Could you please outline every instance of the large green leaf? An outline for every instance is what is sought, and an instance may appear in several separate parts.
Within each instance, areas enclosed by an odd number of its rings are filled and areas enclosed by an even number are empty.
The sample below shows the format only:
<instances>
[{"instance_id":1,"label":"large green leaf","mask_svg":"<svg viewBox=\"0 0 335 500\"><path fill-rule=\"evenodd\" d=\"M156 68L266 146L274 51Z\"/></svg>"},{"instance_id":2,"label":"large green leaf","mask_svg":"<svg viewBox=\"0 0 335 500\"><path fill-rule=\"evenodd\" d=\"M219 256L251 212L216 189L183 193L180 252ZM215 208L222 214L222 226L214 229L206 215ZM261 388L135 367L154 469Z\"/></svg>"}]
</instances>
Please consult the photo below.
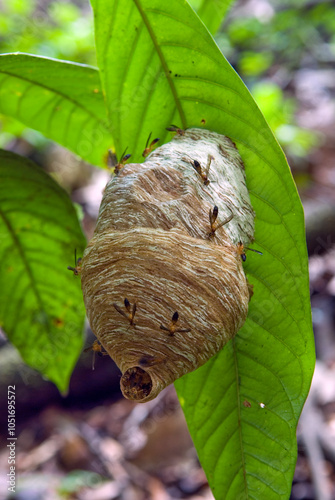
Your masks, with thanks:
<instances>
[{"instance_id":1,"label":"large green leaf","mask_svg":"<svg viewBox=\"0 0 335 500\"><path fill-rule=\"evenodd\" d=\"M82 347L83 338L82 331L85 314L81 291L80 282L66 267L73 264L75 247L78 253L82 252L85 242L74 208L66 192L58 185L37 165L12 153L0 150L0 324L10 340L17 348L25 361L57 384L60 390L65 390L76 360Z\"/></svg>"},{"instance_id":2,"label":"large green leaf","mask_svg":"<svg viewBox=\"0 0 335 500\"><path fill-rule=\"evenodd\" d=\"M95 68L84 65L18 53L0 55L0 113L12 116L26 125L39 131L49 138L60 143L74 152L84 159L96 165L102 166L108 149L113 144L108 130L106 112L100 84L99 73Z\"/></svg>"},{"instance_id":3,"label":"large green leaf","mask_svg":"<svg viewBox=\"0 0 335 500\"><path fill-rule=\"evenodd\" d=\"M245 270L254 290L247 321L234 340L202 368L178 381L176 386L196 448L216 498L229 500L256 499L284 499L289 497L296 458L296 425L310 385L314 364L314 351L311 324L303 213L300 201L284 155L259 109L242 81L221 54L213 39L189 5L184 0L172 0L163 3L157 0L94 0L97 54L108 109L117 149L120 153L127 145L135 160L139 160L149 132L165 141L169 139L164 127L172 123L185 127L200 127L204 120L206 128L228 136L235 142L245 163L248 189L256 215L255 239L265 255L248 254Z\"/></svg>"},{"instance_id":4,"label":"large green leaf","mask_svg":"<svg viewBox=\"0 0 335 500\"><path fill-rule=\"evenodd\" d=\"M196 12L209 31L214 35L218 30L226 14L230 7L233 3L233 0L189 0L189 3Z\"/></svg>"}]
</instances>

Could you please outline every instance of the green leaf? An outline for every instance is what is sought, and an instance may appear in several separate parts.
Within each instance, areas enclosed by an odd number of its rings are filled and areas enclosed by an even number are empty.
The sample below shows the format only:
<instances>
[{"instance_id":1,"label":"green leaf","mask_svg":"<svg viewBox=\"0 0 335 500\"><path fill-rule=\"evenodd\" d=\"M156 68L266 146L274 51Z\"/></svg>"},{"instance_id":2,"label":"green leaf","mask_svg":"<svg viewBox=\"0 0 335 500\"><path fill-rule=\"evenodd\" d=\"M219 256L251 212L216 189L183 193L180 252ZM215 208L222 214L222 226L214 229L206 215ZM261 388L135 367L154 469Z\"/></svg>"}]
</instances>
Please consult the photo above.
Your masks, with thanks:
<instances>
[{"instance_id":1,"label":"green leaf","mask_svg":"<svg viewBox=\"0 0 335 500\"><path fill-rule=\"evenodd\" d=\"M207 28L213 35L217 32L221 25L225 16L232 4L233 4L234 0L189 0L189 3L195 11Z\"/></svg>"},{"instance_id":2,"label":"green leaf","mask_svg":"<svg viewBox=\"0 0 335 500\"><path fill-rule=\"evenodd\" d=\"M236 144L245 164L248 189L256 215L255 239L264 256L249 253L245 268L249 281L255 286L247 321L234 340L203 367L177 381L176 386L198 454L216 498L229 500L289 498L297 451L295 433L297 422L310 385L314 364L314 348L312 335L303 211L286 159L263 116L244 84L223 56L203 24L185 1L173 0L163 3L157 0L94 0L97 55L117 150L121 152L127 146L135 161L139 160L150 131L163 142L170 139L164 128L172 123L184 127L201 127L204 122L207 128L230 137Z\"/></svg>"},{"instance_id":3,"label":"green leaf","mask_svg":"<svg viewBox=\"0 0 335 500\"><path fill-rule=\"evenodd\" d=\"M49 138L68 148L85 160L99 166L104 166L104 156L112 144L111 136L108 130L106 112L99 77L99 73L94 67L25 54L0 54L0 113L11 116L28 126L39 131Z\"/></svg>"},{"instance_id":4,"label":"green leaf","mask_svg":"<svg viewBox=\"0 0 335 500\"><path fill-rule=\"evenodd\" d=\"M86 243L78 221L75 210L66 192L37 165L12 153L0 150L0 324L10 340L17 348L25 362L39 371L55 383L63 391L67 388L69 379L83 343L82 331L85 314L79 278L75 277L66 267L73 264L74 249L80 256Z\"/></svg>"}]
</instances>

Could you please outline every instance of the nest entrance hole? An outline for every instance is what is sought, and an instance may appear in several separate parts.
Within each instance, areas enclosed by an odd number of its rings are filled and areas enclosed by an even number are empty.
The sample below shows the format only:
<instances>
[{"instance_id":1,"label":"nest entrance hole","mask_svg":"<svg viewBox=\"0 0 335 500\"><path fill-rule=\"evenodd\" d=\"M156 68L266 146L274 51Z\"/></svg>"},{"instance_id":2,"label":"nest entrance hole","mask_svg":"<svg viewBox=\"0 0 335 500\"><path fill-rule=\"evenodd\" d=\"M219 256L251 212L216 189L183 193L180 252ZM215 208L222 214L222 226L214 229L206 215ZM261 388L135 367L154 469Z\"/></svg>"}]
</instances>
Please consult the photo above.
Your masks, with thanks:
<instances>
[{"instance_id":1,"label":"nest entrance hole","mask_svg":"<svg viewBox=\"0 0 335 500\"><path fill-rule=\"evenodd\" d=\"M144 399L149 396L152 390L152 380L150 376L146 371L139 367L134 367L128 368L121 378L120 384L123 395L128 399L133 400L140 400Z\"/></svg>"}]
</instances>

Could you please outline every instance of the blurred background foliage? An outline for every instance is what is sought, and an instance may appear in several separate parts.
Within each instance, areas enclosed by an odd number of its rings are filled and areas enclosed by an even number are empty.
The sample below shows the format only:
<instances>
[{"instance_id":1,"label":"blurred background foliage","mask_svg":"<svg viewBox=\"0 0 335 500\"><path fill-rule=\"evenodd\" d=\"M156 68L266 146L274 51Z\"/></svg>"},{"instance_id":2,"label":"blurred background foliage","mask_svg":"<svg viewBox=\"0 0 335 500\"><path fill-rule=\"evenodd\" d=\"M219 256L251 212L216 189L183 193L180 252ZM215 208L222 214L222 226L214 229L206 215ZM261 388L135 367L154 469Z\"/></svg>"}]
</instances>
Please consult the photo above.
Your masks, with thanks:
<instances>
[{"instance_id":1,"label":"blurred background foliage","mask_svg":"<svg viewBox=\"0 0 335 500\"><path fill-rule=\"evenodd\" d=\"M221 50L248 86L285 151L291 161L300 163L322 140L322 134L303 124L297 117L300 104L294 84L294 75L302 68L323 68L335 60L335 7L333 1L307 0L241 0L234 3L215 38ZM0 0L0 52L24 52L89 64L96 65L92 13L88 0L64 1L32 0ZM6 117L1 119L1 132L0 147L6 147L16 137L21 137L36 147L44 147L48 141L39 134L27 129L17 122Z\"/></svg>"},{"instance_id":2,"label":"blurred background foliage","mask_svg":"<svg viewBox=\"0 0 335 500\"><path fill-rule=\"evenodd\" d=\"M1 52L9 52L18 51L94 65L96 64L94 47L93 19L89 2L82 0L75 2L40 1L34 0L7 0L2 6L0 13L0 42Z\"/></svg>"},{"instance_id":3,"label":"blurred background foliage","mask_svg":"<svg viewBox=\"0 0 335 500\"><path fill-rule=\"evenodd\" d=\"M96 66L93 19L92 11L88 0L80 0L75 2L39 0L0 0L0 53L22 52ZM1 117L0 126L0 147L7 148L16 137L21 137L36 148L45 148L49 141L37 132L29 129L12 118L6 117Z\"/></svg>"}]
</instances>

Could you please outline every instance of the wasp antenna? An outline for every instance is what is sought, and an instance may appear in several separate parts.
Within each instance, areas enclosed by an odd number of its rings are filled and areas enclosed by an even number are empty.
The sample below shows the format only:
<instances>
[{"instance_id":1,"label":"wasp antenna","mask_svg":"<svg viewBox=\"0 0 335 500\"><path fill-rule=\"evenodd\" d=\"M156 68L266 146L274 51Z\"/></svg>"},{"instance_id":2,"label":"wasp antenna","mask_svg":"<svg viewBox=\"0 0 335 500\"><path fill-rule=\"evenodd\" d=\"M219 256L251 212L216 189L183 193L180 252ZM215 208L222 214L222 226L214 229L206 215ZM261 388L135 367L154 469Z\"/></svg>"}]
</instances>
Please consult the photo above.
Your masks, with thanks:
<instances>
[{"instance_id":1,"label":"wasp antenna","mask_svg":"<svg viewBox=\"0 0 335 500\"><path fill-rule=\"evenodd\" d=\"M225 225L229 222L234 218L234 216L232 213L230 216L223 221L217 225L216 229L217 229Z\"/></svg>"},{"instance_id":2,"label":"wasp antenna","mask_svg":"<svg viewBox=\"0 0 335 500\"><path fill-rule=\"evenodd\" d=\"M132 308L132 311L130 315L129 316L130 321L130 325L136 326L134 322L134 318L136 313L137 306L135 301Z\"/></svg>"},{"instance_id":3,"label":"wasp antenna","mask_svg":"<svg viewBox=\"0 0 335 500\"><path fill-rule=\"evenodd\" d=\"M126 149L122 155L122 156L119 163L122 165L122 168L131 156L131 154L125 154L127 149L126 147Z\"/></svg>"},{"instance_id":4,"label":"wasp antenna","mask_svg":"<svg viewBox=\"0 0 335 500\"><path fill-rule=\"evenodd\" d=\"M161 324L160 327L160 329L166 331L170 332L170 329Z\"/></svg>"},{"instance_id":5,"label":"wasp antenna","mask_svg":"<svg viewBox=\"0 0 335 500\"><path fill-rule=\"evenodd\" d=\"M146 142L145 150L146 149L147 149L149 142L152 132L151 131Z\"/></svg>"},{"instance_id":6,"label":"wasp antenna","mask_svg":"<svg viewBox=\"0 0 335 500\"><path fill-rule=\"evenodd\" d=\"M248 247L244 247L247 249L256 253L260 255L263 255L263 253L255 249L250 248Z\"/></svg>"},{"instance_id":7,"label":"wasp antenna","mask_svg":"<svg viewBox=\"0 0 335 500\"><path fill-rule=\"evenodd\" d=\"M200 163L196 160L194 160L191 156L186 153L185 154L191 161L191 163L194 168L201 167Z\"/></svg>"},{"instance_id":8,"label":"wasp antenna","mask_svg":"<svg viewBox=\"0 0 335 500\"><path fill-rule=\"evenodd\" d=\"M120 158L120 161L122 161L126 154L126 152L128 148L128 146L127 146L122 154Z\"/></svg>"},{"instance_id":9,"label":"wasp antenna","mask_svg":"<svg viewBox=\"0 0 335 500\"><path fill-rule=\"evenodd\" d=\"M120 314L128 320L129 319L126 313L115 303L113 303L113 306L119 314Z\"/></svg>"}]
</instances>

